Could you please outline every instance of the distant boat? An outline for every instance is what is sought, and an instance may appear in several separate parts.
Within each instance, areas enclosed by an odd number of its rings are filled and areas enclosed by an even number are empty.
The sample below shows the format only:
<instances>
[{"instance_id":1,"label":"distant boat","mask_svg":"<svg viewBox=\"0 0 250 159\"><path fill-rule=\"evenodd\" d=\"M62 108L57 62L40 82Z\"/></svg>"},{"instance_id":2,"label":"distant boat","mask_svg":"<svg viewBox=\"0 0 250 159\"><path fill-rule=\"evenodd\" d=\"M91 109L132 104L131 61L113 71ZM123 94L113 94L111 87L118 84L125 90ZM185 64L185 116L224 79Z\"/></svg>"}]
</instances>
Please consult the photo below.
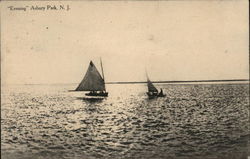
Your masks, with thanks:
<instances>
[{"instance_id":1,"label":"distant boat","mask_svg":"<svg viewBox=\"0 0 250 159\"><path fill-rule=\"evenodd\" d=\"M79 85L75 90L76 91L90 91L84 95L89 96L97 96L106 97L108 96L108 92L106 92L104 76L102 64L102 62L100 59L102 72L102 77L100 74L92 61L91 60L87 71L83 79Z\"/></svg>"},{"instance_id":2,"label":"distant boat","mask_svg":"<svg viewBox=\"0 0 250 159\"><path fill-rule=\"evenodd\" d=\"M148 90L147 94L149 98L166 97L165 96L167 95L164 94L162 88L160 92L159 92L155 86L153 84L148 77L147 75L147 84Z\"/></svg>"}]
</instances>

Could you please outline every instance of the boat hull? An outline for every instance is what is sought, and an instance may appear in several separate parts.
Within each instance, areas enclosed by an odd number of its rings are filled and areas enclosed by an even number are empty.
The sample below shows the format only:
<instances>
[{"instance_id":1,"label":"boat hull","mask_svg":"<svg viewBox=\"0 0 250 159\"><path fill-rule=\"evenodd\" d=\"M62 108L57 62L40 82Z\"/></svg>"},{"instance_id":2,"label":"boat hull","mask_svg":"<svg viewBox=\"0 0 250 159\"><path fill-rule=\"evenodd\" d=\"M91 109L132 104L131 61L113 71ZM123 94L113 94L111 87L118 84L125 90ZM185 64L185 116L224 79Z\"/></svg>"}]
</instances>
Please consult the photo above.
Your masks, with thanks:
<instances>
[{"instance_id":1,"label":"boat hull","mask_svg":"<svg viewBox=\"0 0 250 159\"><path fill-rule=\"evenodd\" d=\"M95 96L108 97L108 92L90 92L85 94L87 96Z\"/></svg>"},{"instance_id":2,"label":"boat hull","mask_svg":"<svg viewBox=\"0 0 250 159\"><path fill-rule=\"evenodd\" d=\"M158 94L157 97L165 97L167 95L165 94L161 94L163 95Z\"/></svg>"},{"instance_id":3,"label":"boat hull","mask_svg":"<svg viewBox=\"0 0 250 159\"><path fill-rule=\"evenodd\" d=\"M165 97L167 95L165 94L161 94L149 92L147 92L148 97L151 99L152 98Z\"/></svg>"}]
</instances>

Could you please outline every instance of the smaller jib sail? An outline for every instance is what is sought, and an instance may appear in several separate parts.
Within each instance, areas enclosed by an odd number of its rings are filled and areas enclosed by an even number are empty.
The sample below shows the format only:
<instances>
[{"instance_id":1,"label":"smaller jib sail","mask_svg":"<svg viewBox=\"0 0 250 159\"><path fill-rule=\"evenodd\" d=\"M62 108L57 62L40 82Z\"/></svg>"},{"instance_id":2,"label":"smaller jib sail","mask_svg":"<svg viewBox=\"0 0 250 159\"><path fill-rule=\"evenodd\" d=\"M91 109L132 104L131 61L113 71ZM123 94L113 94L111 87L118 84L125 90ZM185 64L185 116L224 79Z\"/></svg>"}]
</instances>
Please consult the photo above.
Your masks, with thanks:
<instances>
[{"instance_id":1,"label":"smaller jib sail","mask_svg":"<svg viewBox=\"0 0 250 159\"><path fill-rule=\"evenodd\" d=\"M148 92L158 92L158 91L151 81L148 79L147 80Z\"/></svg>"},{"instance_id":2,"label":"smaller jib sail","mask_svg":"<svg viewBox=\"0 0 250 159\"><path fill-rule=\"evenodd\" d=\"M83 79L79 85L76 89L76 91L105 91L105 84L104 80L93 63L92 60L89 65L88 69Z\"/></svg>"}]
</instances>

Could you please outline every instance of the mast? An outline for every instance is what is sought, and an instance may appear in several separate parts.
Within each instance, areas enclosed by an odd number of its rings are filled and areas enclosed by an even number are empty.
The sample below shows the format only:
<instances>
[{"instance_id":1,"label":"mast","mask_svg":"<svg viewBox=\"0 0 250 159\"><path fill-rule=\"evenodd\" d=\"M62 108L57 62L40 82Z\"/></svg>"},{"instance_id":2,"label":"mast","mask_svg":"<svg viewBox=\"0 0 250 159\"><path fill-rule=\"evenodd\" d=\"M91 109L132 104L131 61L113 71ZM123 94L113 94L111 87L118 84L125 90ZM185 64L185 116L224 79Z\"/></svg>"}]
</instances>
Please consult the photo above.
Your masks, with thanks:
<instances>
[{"instance_id":1,"label":"mast","mask_svg":"<svg viewBox=\"0 0 250 159\"><path fill-rule=\"evenodd\" d=\"M103 68L102 63L102 59L100 57L100 62L101 66L102 74L104 85L104 90L106 91L105 85L105 81Z\"/></svg>"},{"instance_id":2,"label":"mast","mask_svg":"<svg viewBox=\"0 0 250 159\"><path fill-rule=\"evenodd\" d=\"M147 74L147 69L145 67L145 72L147 79L147 81L149 81L148 72Z\"/></svg>"}]
</instances>

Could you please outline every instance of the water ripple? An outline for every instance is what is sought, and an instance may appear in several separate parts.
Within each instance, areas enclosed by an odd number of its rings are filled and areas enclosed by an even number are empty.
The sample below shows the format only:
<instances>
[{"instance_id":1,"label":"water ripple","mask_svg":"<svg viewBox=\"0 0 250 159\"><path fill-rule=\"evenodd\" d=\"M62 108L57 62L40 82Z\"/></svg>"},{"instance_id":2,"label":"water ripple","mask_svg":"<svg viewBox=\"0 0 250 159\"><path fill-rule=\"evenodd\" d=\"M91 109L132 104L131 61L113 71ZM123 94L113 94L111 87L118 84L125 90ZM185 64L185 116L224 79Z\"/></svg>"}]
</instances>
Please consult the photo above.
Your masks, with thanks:
<instances>
[{"instance_id":1,"label":"water ripple","mask_svg":"<svg viewBox=\"0 0 250 159\"><path fill-rule=\"evenodd\" d=\"M182 159L189 158L235 158L247 156L248 143L249 139L249 97L248 85L243 84L233 85L159 85L167 94L167 98L163 98L148 100L145 94L145 86L141 85L107 85L110 95L107 99L92 101L82 98L83 94L78 92L66 92L75 86L48 85L16 86L5 88L2 97L2 113L1 117L2 131L2 157L11 158L53 158L57 159L62 158L88 158L92 159L101 158L174 158Z\"/></svg>"}]
</instances>

